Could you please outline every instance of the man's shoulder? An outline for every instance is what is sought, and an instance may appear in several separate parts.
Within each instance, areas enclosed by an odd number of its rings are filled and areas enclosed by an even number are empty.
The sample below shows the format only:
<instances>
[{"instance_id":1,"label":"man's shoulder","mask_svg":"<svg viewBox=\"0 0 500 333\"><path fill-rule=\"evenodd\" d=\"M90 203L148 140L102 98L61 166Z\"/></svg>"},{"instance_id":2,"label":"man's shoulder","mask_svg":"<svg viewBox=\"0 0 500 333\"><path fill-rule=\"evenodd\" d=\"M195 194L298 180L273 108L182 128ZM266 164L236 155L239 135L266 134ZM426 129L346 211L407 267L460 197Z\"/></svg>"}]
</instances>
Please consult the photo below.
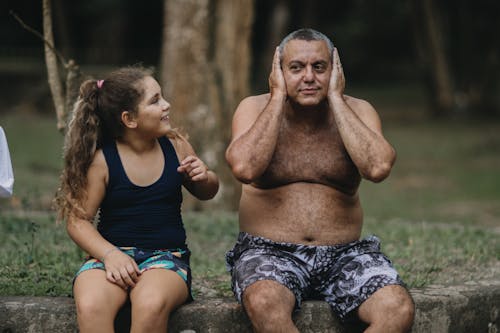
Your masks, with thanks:
<instances>
[{"instance_id":1,"label":"man's shoulder","mask_svg":"<svg viewBox=\"0 0 500 333\"><path fill-rule=\"evenodd\" d=\"M347 95L344 95L344 99L349 106L354 107L363 108L371 105L369 102L363 99Z\"/></svg>"},{"instance_id":2,"label":"man's shoulder","mask_svg":"<svg viewBox=\"0 0 500 333\"><path fill-rule=\"evenodd\" d=\"M344 95L344 99L345 101L349 106L358 116L362 116L364 114L371 114L376 113L376 111L372 105L366 100L359 98L347 95Z\"/></svg>"},{"instance_id":3,"label":"man's shoulder","mask_svg":"<svg viewBox=\"0 0 500 333\"><path fill-rule=\"evenodd\" d=\"M255 95L249 96L243 99L240 104L255 106L259 106L263 104L267 104L270 98L270 93L266 93L266 94Z\"/></svg>"},{"instance_id":4,"label":"man's shoulder","mask_svg":"<svg viewBox=\"0 0 500 333\"><path fill-rule=\"evenodd\" d=\"M253 114L257 115L262 111L267 104L270 98L270 93L265 94L249 96L243 99L238 106L236 114Z\"/></svg>"}]
</instances>

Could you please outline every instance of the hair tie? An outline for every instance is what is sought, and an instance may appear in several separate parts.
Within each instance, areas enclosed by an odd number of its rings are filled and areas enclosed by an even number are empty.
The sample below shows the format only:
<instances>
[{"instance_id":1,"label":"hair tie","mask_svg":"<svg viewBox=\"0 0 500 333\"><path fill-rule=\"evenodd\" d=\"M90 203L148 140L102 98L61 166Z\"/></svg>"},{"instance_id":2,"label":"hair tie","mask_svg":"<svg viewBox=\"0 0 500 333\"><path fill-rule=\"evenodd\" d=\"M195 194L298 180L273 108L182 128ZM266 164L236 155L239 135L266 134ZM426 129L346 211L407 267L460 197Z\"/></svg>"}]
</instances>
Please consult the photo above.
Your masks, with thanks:
<instances>
[{"instance_id":1,"label":"hair tie","mask_svg":"<svg viewBox=\"0 0 500 333\"><path fill-rule=\"evenodd\" d=\"M97 80L97 88L100 88L98 89L102 88L102 86L104 82L104 80Z\"/></svg>"}]
</instances>

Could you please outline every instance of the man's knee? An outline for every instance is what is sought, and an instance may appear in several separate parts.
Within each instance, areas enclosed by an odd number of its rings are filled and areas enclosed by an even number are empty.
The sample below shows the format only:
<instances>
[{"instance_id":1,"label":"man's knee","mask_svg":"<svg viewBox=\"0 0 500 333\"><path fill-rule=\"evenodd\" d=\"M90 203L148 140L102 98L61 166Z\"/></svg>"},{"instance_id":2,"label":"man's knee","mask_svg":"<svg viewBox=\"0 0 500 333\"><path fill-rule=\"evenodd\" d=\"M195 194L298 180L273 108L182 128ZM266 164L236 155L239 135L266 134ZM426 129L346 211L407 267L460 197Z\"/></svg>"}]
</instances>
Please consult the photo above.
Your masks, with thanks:
<instances>
[{"instance_id":1,"label":"man's knee","mask_svg":"<svg viewBox=\"0 0 500 333\"><path fill-rule=\"evenodd\" d=\"M409 317L413 318L415 310L414 302L411 296L406 289L401 286L390 286L396 288L396 292L392 293L389 297L386 298L387 302L387 307L390 311L399 313L403 317Z\"/></svg>"},{"instance_id":2,"label":"man's knee","mask_svg":"<svg viewBox=\"0 0 500 333\"><path fill-rule=\"evenodd\" d=\"M376 325L382 323L386 324L391 323L397 330L408 331L412 326L415 314L415 306L412 298L405 288L397 285L384 287L375 293L366 301L361 305L358 311L359 317L364 321Z\"/></svg>"},{"instance_id":3,"label":"man's knee","mask_svg":"<svg viewBox=\"0 0 500 333\"><path fill-rule=\"evenodd\" d=\"M247 287L243 294L243 304L247 313L252 320L257 319L260 321L278 322L290 318L295 304L295 298L292 292L285 287L274 281L263 280L265 281L259 281Z\"/></svg>"},{"instance_id":4,"label":"man's knee","mask_svg":"<svg viewBox=\"0 0 500 333\"><path fill-rule=\"evenodd\" d=\"M406 292L394 297L388 297L383 307L387 313L386 317L392 318L401 324L401 327L403 327L407 330L412 326L415 314L415 306L413 301L410 295Z\"/></svg>"}]
</instances>

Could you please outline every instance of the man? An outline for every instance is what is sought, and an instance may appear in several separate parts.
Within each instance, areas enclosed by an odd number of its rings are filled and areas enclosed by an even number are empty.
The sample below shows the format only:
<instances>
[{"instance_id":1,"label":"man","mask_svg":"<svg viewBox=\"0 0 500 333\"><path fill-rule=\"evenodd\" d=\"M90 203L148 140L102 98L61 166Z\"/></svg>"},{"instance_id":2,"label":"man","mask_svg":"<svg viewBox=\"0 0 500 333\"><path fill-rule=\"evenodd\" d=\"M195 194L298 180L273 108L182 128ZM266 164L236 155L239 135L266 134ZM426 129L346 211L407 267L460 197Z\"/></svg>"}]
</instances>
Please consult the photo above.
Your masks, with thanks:
<instances>
[{"instance_id":1,"label":"man","mask_svg":"<svg viewBox=\"0 0 500 333\"><path fill-rule=\"evenodd\" d=\"M413 301L391 263L380 251L379 240L374 235L360 241L363 215L358 193L361 178L378 183L388 176L395 159L395 151L383 136L379 117L373 107L364 100L344 95L345 79L337 50L326 36L312 29L301 29L287 36L276 50L269 79L270 93L244 99L235 112L232 126L233 136L225 156L236 178L243 183L239 212L240 234L234 249L228 252L226 259L231 270L233 291L244 307L256 332L297 332L291 317L294 308L299 308L302 300L307 298L324 299L341 319L345 320L355 315L368 324L367 332L403 332L410 329L414 315Z\"/></svg>"}]
</instances>

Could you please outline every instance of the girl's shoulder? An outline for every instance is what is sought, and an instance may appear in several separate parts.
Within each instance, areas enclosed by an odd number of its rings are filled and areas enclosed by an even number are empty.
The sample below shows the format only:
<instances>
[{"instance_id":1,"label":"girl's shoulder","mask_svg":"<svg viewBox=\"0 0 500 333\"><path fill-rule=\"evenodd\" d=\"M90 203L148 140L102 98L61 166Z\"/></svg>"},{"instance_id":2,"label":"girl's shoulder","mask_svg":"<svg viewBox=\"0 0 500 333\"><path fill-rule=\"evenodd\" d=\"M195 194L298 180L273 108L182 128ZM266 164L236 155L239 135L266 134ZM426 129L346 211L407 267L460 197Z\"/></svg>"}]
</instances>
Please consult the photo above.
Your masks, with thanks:
<instances>
[{"instance_id":1,"label":"girl's shoulder","mask_svg":"<svg viewBox=\"0 0 500 333\"><path fill-rule=\"evenodd\" d=\"M89 176L91 175L94 177L107 179L108 175L108 166L103 152L102 149L97 149L95 153L92 161L89 167Z\"/></svg>"},{"instance_id":2,"label":"girl's shoulder","mask_svg":"<svg viewBox=\"0 0 500 333\"><path fill-rule=\"evenodd\" d=\"M86 189L87 193L87 200L84 207L86 212L86 216L94 216L100 203L104 198L106 190L109 180L108 169L104 155L102 149L98 149L94 154L94 156L87 173L87 185Z\"/></svg>"},{"instance_id":3,"label":"girl's shoulder","mask_svg":"<svg viewBox=\"0 0 500 333\"><path fill-rule=\"evenodd\" d=\"M102 149L100 148L95 151L91 164L91 166L95 165L96 166L106 166L106 160Z\"/></svg>"},{"instance_id":4,"label":"girl's shoulder","mask_svg":"<svg viewBox=\"0 0 500 333\"><path fill-rule=\"evenodd\" d=\"M179 161L181 161L186 157L190 155L194 155L195 153L193 148L187 139L187 138L180 134L178 134L173 137L167 137L167 138L172 144L177 154Z\"/></svg>"}]
</instances>

